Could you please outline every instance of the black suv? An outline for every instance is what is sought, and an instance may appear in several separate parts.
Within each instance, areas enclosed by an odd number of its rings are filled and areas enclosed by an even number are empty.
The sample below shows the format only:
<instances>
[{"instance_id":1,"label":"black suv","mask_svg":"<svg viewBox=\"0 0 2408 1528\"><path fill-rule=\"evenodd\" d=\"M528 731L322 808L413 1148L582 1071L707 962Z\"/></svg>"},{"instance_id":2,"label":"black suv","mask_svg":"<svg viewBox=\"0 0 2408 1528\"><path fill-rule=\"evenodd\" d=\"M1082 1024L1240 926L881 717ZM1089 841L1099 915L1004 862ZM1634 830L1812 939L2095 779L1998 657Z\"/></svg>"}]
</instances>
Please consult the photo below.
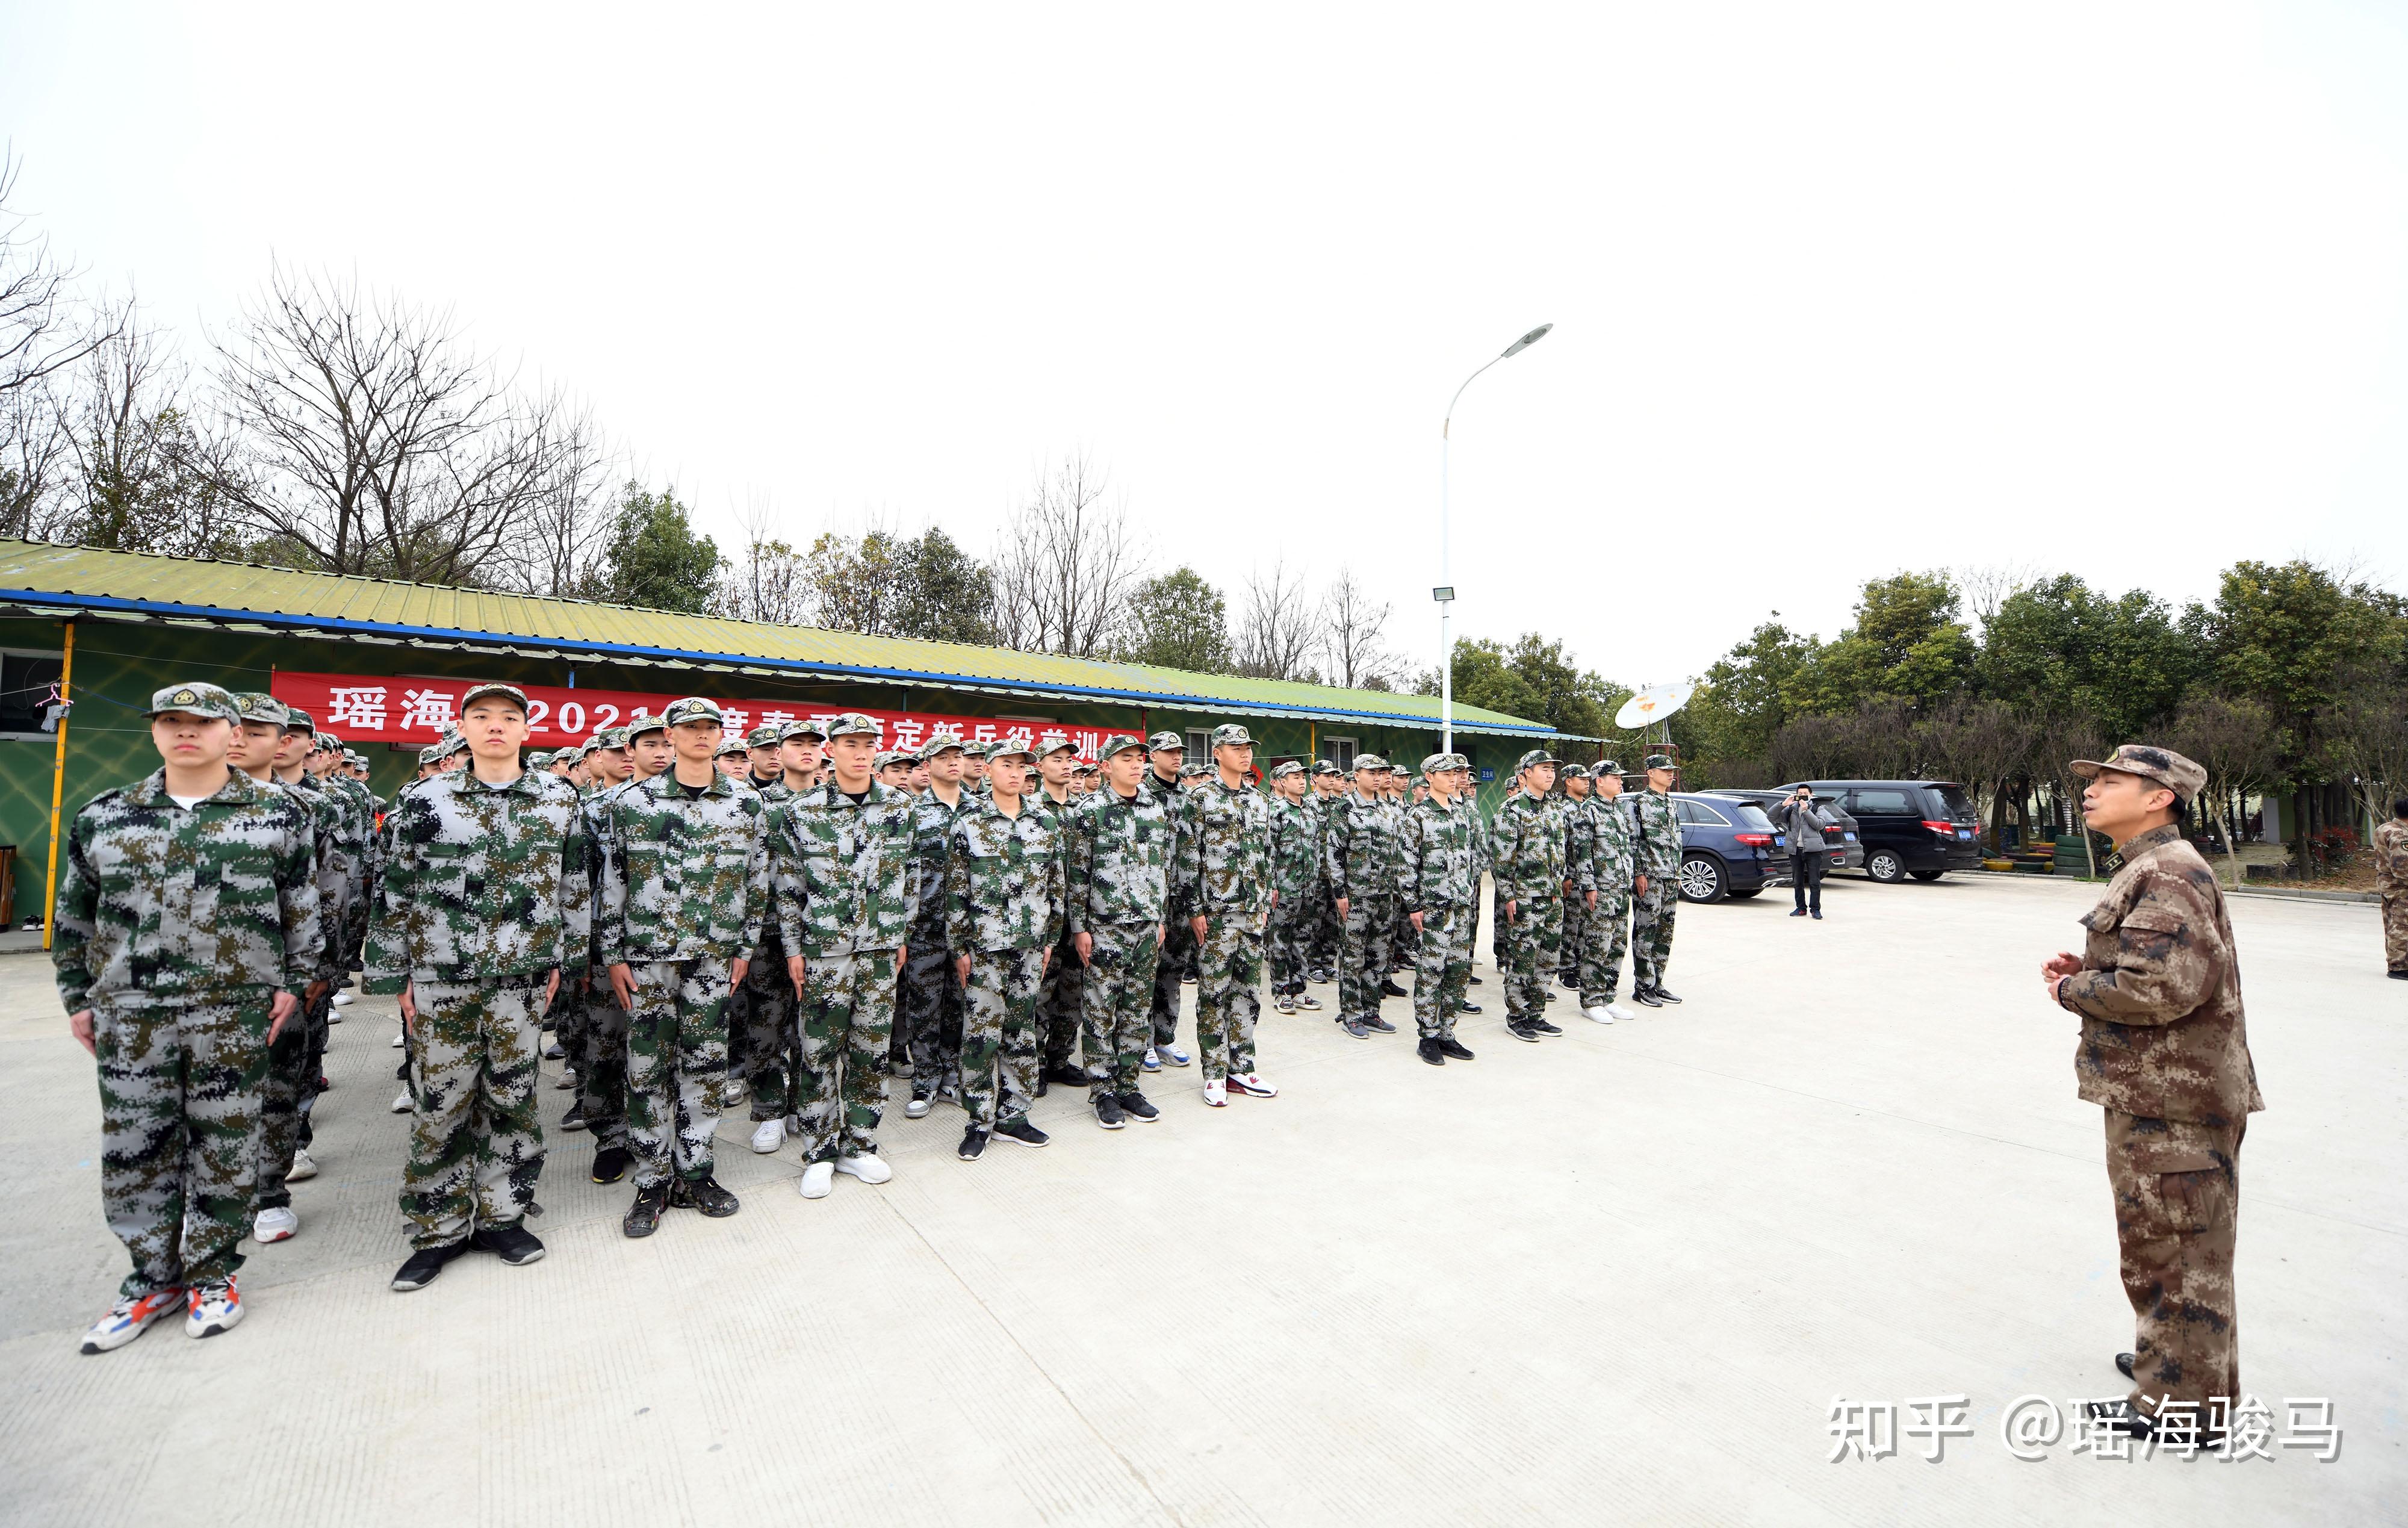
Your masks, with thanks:
<instances>
[{"instance_id":1,"label":"black suv","mask_svg":"<svg viewBox=\"0 0 2408 1528\"><path fill-rule=\"evenodd\" d=\"M1829 794L1856 821L1868 874L1876 882L1894 883L1910 875L1920 881L1935 881L1949 870L1975 870L1981 863L1978 817L1962 786L1953 782L1922 780L1815 780L1791 783L1782 787L1785 793L1802 784L1811 786L1818 798Z\"/></svg>"}]
</instances>

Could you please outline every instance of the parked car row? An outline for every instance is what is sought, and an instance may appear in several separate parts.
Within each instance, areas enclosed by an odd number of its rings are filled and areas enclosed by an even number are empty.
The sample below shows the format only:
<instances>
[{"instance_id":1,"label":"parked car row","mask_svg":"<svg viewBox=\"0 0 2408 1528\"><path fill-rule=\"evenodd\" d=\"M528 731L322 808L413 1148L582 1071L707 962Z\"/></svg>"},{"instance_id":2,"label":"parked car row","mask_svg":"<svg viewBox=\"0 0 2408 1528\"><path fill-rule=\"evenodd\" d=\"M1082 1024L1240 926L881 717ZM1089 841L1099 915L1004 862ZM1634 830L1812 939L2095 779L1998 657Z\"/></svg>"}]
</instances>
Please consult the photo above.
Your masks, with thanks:
<instances>
[{"instance_id":1,"label":"parked car row","mask_svg":"<svg viewBox=\"0 0 2408 1528\"><path fill-rule=\"evenodd\" d=\"M1842 840L1829 851L1829 870L1862 868L1876 883L1892 884L1907 878L1934 882L1948 871L1977 869L1981 861L1978 815L1961 786L1952 782L1925 780L1816 780L1791 783L1775 791L1743 789L1672 793L1684 845L1679 888L1684 901L1707 902L1756 897L1769 885L1787 884L1787 836L1776 830L1764 808L1807 785Z\"/></svg>"}]
</instances>

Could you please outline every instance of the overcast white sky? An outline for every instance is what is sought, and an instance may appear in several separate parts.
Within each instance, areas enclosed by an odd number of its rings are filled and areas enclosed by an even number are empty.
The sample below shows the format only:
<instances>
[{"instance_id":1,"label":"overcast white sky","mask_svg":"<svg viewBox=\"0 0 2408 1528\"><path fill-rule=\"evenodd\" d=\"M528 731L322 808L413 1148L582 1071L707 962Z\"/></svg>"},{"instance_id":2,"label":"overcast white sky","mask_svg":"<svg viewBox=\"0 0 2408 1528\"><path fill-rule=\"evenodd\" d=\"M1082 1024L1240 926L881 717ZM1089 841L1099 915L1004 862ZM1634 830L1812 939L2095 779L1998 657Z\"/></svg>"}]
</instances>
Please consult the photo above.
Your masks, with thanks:
<instances>
[{"instance_id":1,"label":"overcast white sky","mask_svg":"<svg viewBox=\"0 0 2408 1528\"><path fill-rule=\"evenodd\" d=\"M99 284L132 285L195 358L278 256L451 306L478 339L570 386L725 540L748 502L769 503L796 540L873 512L944 527L982 553L1041 462L1081 446L1108 467L1164 566L1185 560L1227 586L1280 556L1319 580L1348 564L1398 606L1392 640L1434 656L1440 414L1466 373L1538 322L1555 333L1473 385L1454 430L1458 632L1562 635L1584 663L1627 684L1694 674L1775 607L1797 627L1834 633L1861 578L1905 569L2016 561L2194 597L2235 556L2352 558L2398 587L2408 492L2408 7L2391 4L1838 6L1269 7L139 7L0 0L0 126L25 163L19 200Z\"/></svg>"}]
</instances>

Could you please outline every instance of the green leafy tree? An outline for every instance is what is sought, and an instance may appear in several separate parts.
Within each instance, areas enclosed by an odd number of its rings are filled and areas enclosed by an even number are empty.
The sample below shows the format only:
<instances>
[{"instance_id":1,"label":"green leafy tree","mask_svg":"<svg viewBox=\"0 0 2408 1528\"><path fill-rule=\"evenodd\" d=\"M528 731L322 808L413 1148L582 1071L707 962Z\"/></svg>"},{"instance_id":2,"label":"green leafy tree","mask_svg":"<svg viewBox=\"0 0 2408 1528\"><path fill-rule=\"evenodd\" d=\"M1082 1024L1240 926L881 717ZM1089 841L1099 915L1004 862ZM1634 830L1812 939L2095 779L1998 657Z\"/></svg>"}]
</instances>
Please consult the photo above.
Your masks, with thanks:
<instances>
[{"instance_id":1,"label":"green leafy tree","mask_svg":"<svg viewBox=\"0 0 2408 1528\"><path fill-rule=\"evenodd\" d=\"M1140 582L1130 596L1120 656L1125 661L1197 672L1225 673L1233 670L1226 599L1222 593L1190 567L1184 566Z\"/></svg>"},{"instance_id":2,"label":"green leafy tree","mask_svg":"<svg viewBox=\"0 0 2408 1528\"><path fill-rule=\"evenodd\" d=\"M712 540L695 531L688 509L666 489L655 493L632 481L625 485L602 557L598 576L600 597L621 604L684 613L704 613L712 604L722 560Z\"/></svg>"},{"instance_id":3,"label":"green leafy tree","mask_svg":"<svg viewBox=\"0 0 2408 1528\"><path fill-rule=\"evenodd\" d=\"M1453 656L1452 685L1455 701L1549 724L1561 731L1586 736L1604 736L1612 712L1630 691L1580 667L1560 641L1527 632L1510 645L1489 639L1458 639ZM1438 693L1435 671L1426 675L1416 687L1423 694Z\"/></svg>"},{"instance_id":4,"label":"green leafy tree","mask_svg":"<svg viewBox=\"0 0 2408 1528\"><path fill-rule=\"evenodd\" d=\"M2137 739L2172 715L2205 666L2200 644L2162 600L2139 588L2111 599L2075 576L2065 573L2005 598L1986 626L1977 670L1985 693L2013 704L2079 708L2095 716L2108 737Z\"/></svg>"},{"instance_id":5,"label":"green leafy tree","mask_svg":"<svg viewBox=\"0 0 2408 1528\"><path fill-rule=\"evenodd\" d=\"M897 610L897 626L902 634L932 640L985 645L995 641L993 577L989 568L965 551L939 528L931 527L915 541L904 543L900 555L906 571Z\"/></svg>"},{"instance_id":6,"label":"green leafy tree","mask_svg":"<svg viewBox=\"0 0 2408 1528\"><path fill-rule=\"evenodd\" d=\"M1855 611L1856 622L1833 642L1812 653L1783 687L1785 704L1794 711L1829 712L1849 711L1863 701L1893 699L1910 701L1932 701L1962 688L1971 678L1977 652L1975 640L1959 618L1961 597L1947 572L1906 573L1866 583Z\"/></svg>"}]
</instances>

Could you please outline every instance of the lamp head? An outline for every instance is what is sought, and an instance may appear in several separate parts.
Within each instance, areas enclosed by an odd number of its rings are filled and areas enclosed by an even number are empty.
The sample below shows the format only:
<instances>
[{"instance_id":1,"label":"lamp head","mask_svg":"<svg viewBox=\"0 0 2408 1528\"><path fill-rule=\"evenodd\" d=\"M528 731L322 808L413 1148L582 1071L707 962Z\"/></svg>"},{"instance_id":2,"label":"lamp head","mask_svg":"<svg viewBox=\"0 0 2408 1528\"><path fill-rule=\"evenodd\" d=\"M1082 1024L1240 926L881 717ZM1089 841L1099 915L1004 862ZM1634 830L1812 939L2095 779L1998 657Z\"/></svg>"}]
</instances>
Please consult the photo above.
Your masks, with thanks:
<instances>
[{"instance_id":1,"label":"lamp head","mask_svg":"<svg viewBox=\"0 0 2408 1528\"><path fill-rule=\"evenodd\" d=\"M1542 324L1524 335L1502 353L1501 358L1512 356L1545 337L1554 326L1550 323Z\"/></svg>"}]
</instances>

